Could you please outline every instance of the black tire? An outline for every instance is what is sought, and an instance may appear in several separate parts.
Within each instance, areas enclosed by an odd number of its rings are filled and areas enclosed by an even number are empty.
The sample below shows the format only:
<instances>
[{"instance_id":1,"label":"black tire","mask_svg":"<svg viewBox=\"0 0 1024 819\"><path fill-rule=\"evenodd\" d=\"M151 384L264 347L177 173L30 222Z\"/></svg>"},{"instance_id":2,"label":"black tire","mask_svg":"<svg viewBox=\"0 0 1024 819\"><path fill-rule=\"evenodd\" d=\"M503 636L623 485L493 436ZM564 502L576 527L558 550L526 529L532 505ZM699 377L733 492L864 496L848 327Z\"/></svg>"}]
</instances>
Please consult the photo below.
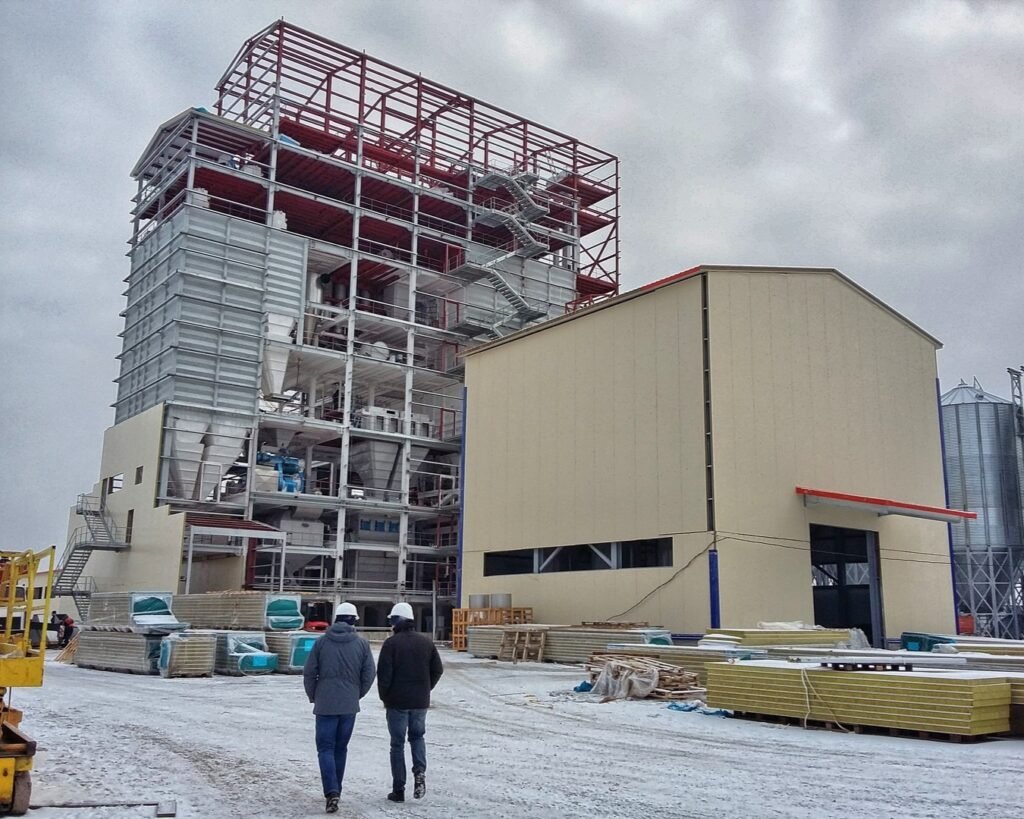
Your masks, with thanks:
<instances>
[{"instance_id":1,"label":"black tire","mask_svg":"<svg viewBox=\"0 0 1024 819\"><path fill-rule=\"evenodd\" d=\"M31 800L31 777L29 771L23 771L15 774L13 785L12 801L10 810L10 814L14 816L23 816L29 811Z\"/></svg>"}]
</instances>

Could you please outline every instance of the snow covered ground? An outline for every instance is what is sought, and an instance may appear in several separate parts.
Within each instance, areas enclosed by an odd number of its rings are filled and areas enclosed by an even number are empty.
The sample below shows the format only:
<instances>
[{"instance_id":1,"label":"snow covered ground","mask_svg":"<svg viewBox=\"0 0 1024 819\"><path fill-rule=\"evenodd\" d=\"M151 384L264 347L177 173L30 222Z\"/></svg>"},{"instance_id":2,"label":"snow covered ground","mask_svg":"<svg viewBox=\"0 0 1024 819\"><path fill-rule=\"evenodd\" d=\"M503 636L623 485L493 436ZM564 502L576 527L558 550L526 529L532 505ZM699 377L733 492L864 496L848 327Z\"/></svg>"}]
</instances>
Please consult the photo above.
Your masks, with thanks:
<instances>
[{"instance_id":1,"label":"snow covered ground","mask_svg":"<svg viewBox=\"0 0 1024 819\"><path fill-rule=\"evenodd\" d=\"M387 732L382 708L373 691L364 701L350 749L341 817L611 817L653 819L672 817L1021 817L1020 784L1024 779L1024 741L997 740L968 745L810 730L670 711L664 703L644 701L602 704L574 699L570 689L584 677L579 667L498 663L445 652L446 670L427 721L428 798L396 805L384 801L390 784ZM49 662L44 689L15 689L13 704L25 711L24 728L39 741L32 803L178 800L178 817L303 817L324 815L313 742L313 719L298 676L177 680L100 672ZM153 817L154 808L48 809L32 810L33 819Z\"/></svg>"}]
</instances>

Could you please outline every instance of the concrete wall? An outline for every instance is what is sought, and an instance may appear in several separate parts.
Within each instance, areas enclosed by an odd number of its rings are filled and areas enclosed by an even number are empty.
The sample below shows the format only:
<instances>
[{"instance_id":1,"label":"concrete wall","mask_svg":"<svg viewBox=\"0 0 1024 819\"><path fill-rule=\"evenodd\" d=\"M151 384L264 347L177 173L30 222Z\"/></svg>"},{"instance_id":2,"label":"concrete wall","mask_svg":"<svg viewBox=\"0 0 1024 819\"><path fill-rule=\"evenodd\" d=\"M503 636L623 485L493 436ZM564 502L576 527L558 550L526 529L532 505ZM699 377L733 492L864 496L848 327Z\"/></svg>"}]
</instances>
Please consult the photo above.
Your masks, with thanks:
<instances>
[{"instance_id":1,"label":"concrete wall","mask_svg":"<svg viewBox=\"0 0 1024 819\"><path fill-rule=\"evenodd\" d=\"M946 524L939 522L805 506L794 492L796 485L943 506L944 496L936 392L935 343L837 276L821 273L714 272L708 277L716 521L719 536L723 625L745 625L764 619L813 619L807 527L813 522L879 532L886 631L891 636L910 629L951 630L954 622Z\"/></svg>"},{"instance_id":2,"label":"concrete wall","mask_svg":"<svg viewBox=\"0 0 1024 819\"><path fill-rule=\"evenodd\" d=\"M129 510L135 510L131 548L122 553L94 551L82 575L94 577L98 591L174 591L178 589L184 521L183 514L169 514L166 506L154 507L160 464L160 450L163 422L163 405L159 405L105 430L99 483L93 490L93 495L99 496L104 479L123 473L123 489L106 496L106 507L114 525L125 527ZM72 511L69 532L85 523ZM135 484L136 469L141 466L143 470L141 483Z\"/></svg>"}]
</instances>

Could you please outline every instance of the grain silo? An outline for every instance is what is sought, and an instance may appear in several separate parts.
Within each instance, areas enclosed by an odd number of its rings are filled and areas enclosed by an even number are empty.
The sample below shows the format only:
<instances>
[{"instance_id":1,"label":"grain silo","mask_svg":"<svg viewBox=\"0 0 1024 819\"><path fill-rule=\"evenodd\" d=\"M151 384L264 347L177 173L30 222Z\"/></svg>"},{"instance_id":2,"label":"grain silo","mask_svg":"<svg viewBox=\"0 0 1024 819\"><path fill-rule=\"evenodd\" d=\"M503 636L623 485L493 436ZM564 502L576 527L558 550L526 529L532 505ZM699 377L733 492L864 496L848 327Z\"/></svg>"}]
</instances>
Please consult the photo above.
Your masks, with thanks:
<instances>
[{"instance_id":1,"label":"grain silo","mask_svg":"<svg viewBox=\"0 0 1024 819\"><path fill-rule=\"evenodd\" d=\"M942 396L941 406L949 507L977 512L977 519L951 529L955 563L959 615L972 617L976 633L1020 639L1024 630L1024 604L1021 599L1024 576L1024 495L1022 489L1024 473L1013 402L987 392L976 380L970 385L963 382Z\"/></svg>"}]
</instances>

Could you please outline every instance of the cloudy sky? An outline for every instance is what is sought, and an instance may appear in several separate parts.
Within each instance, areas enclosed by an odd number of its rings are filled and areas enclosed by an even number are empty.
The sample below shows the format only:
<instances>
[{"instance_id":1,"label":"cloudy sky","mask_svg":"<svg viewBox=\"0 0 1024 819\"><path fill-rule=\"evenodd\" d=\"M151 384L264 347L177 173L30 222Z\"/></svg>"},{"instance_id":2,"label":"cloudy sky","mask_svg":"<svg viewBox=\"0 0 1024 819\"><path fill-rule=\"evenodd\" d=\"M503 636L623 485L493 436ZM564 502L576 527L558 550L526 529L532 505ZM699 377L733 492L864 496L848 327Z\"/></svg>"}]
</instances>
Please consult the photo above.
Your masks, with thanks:
<instances>
[{"instance_id":1,"label":"cloudy sky","mask_svg":"<svg viewBox=\"0 0 1024 819\"><path fill-rule=\"evenodd\" d=\"M97 480L102 430L111 423L129 223L130 169L158 124L187 107L212 103L214 84L244 39L280 17L595 144L622 158L622 280L626 289L701 262L836 266L945 342L939 365L945 388L976 374L990 391L1007 394L1006 366L1024 363L1024 2L686 2L642 0L287 2L65 2L0 0L2 104L0 123L0 364L7 385L0 397L0 530L2 549L65 542L67 506Z\"/></svg>"}]
</instances>

